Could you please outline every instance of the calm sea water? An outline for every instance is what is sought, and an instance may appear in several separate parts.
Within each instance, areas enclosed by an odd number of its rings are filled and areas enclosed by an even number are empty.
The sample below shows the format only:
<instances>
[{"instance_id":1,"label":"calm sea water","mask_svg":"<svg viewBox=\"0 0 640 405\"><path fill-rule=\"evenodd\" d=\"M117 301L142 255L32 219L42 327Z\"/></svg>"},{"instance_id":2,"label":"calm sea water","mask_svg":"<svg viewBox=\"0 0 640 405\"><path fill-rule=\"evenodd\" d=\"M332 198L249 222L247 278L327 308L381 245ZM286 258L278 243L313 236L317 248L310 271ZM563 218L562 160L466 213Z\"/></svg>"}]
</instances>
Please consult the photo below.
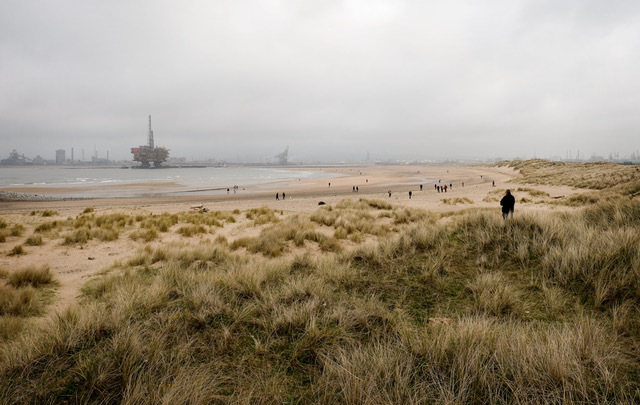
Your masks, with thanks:
<instances>
[{"instance_id":1,"label":"calm sea water","mask_svg":"<svg viewBox=\"0 0 640 405\"><path fill-rule=\"evenodd\" d=\"M195 192L206 194L226 193L226 189L237 185L240 190L245 187L257 187L266 188L273 187L272 183L290 180L296 182L303 179L332 178L339 174L310 169L291 170L283 168L241 167L169 168L148 170L138 169L73 167L45 166L47 167L0 167L0 189L6 188L37 187L43 193L73 196L96 197L115 197L144 196L154 194L183 195Z\"/></svg>"}]
</instances>

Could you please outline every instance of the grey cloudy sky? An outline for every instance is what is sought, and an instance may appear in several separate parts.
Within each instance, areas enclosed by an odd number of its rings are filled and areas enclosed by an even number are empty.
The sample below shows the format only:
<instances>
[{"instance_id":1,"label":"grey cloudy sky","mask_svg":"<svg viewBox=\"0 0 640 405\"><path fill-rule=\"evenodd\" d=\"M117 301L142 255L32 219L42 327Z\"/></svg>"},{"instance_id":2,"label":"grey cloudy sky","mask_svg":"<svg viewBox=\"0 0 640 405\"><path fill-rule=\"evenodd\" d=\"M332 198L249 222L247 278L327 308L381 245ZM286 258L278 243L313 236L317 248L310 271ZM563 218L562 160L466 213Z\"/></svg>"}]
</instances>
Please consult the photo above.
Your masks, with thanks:
<instances>
[{"instance_id":1,"label":"grey cloudy sky","mask_svg":"<svg viewBox=\"0 0 640 405\"><path fill-rule=\"evenodd\" d=\"M88 159L95 147L103 158L108 150L112 159L130 159L129 148L146 143L148 114L152 114L156 144L170 149L172 156L203 159L266 161L289 145L291 161L328 161L376 159L502 158L565 156L568 151L607 156L612 151L626 156L640 147L640 0L497 0L493 1L363 0L249 0L173 1L1 0L0 11L0 157L5 158L13 148L29 156L54 157L55 149L75 150L76 159L83 148Z\"/></svg>"}]
</instances>

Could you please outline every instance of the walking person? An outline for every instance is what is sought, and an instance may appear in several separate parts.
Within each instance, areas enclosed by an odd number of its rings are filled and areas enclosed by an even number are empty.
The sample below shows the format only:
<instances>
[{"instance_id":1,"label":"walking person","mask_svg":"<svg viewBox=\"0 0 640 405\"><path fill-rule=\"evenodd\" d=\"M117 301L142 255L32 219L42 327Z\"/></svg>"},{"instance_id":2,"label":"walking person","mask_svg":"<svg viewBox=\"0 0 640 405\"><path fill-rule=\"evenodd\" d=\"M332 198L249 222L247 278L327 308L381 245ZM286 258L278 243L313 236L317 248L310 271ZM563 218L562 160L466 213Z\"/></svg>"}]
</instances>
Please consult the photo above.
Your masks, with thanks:
<instances>
[{"instance_id":1,"label":"walking person","mask_svg":"<svg viewBox=\"0 0 640 405\"><path fill-rule=\"evenodd\" d=\"M511 193L509 189L507 189L503 197L500 202L500 204L502 207L502 211L503 219L507 219L509 216L513 217L514 208L515 204L515 198Z\"/></svg>"},{"instance_id":2,"label":"walking person","mask_svg":"<svg viewBox=\"0 0 640 405\"><path fill-rule=\"evenodd\" d=\"M279 200L279 193L276 193L276 195L275 199L278 200Z\"/></svg>"},{"instance_id":3,"label":"walking person","mask_svg":"<svg viewBox=\"0 0 640 405\"><path fill-rule=\"evenodd\" d=\"M412 191L409 191L409 199L411 199L412 195Z\"/></svg>"}]
</instances>

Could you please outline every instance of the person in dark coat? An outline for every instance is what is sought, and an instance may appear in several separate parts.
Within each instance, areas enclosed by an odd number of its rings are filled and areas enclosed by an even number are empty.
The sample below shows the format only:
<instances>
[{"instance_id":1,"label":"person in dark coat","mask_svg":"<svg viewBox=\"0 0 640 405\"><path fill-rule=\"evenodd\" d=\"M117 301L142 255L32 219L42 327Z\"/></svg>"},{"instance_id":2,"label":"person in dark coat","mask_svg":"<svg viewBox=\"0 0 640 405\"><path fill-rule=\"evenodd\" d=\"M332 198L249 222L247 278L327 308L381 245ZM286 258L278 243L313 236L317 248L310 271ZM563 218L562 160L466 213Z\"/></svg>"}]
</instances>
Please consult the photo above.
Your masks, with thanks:
<instances>
[{"instance_id":1,"label":"person in dark coat","mask_svg":"<svg viewBox=\"0 0 640 405\"><path fill-rule=\"evenodd\" d=\"M502 207L502 211L503 217L505 220L510 216L512 217L513 215L515 203L515 199L511 193L509 189L507 189L503 198L501 199L500 204Z\"/></svg>"}]
</instances>

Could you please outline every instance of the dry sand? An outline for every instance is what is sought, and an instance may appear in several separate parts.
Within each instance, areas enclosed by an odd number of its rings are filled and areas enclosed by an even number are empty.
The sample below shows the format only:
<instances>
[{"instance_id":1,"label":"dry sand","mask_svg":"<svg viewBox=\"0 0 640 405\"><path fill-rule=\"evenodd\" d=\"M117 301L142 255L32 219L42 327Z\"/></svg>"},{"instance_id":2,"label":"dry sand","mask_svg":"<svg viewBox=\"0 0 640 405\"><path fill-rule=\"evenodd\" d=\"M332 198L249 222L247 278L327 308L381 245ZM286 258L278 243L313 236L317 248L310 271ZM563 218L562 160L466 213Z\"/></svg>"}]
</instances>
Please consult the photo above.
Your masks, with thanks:
<instances>
[{"instance_id":1,"label":"dry sand","mask_svg":"<svg viewBox=\"0 0 640 405\"><path fill-rule=\"evenodd\" d=\"M209 210L232 211L237 209L241 211L264 206L283 211L284 215L313 212L319 208L318 203L334 204L345 198L364 198L385 200L394 204L436 212L444 212L475 207L493 207L499 216L499 206L497 202L503 189L522 187L511 181L519 176L511 168L461 165L413 165L401 166L327 167L317 169L342 174L337 178L276 182L267 188L240 188L237 193L210 195L198 193L188 196L172 197L100 199L63 201L19 201L0 202L0 214L8 224L21 223L27 228L23 237L8 237L6 243L0 245L0 267L9 271L29 265L48 265L60 283L52 307L54 313L65 308L76 301L82 286L89 278L110 267L117 259L124 263L142 244L121 236L118 240L111 242L90 241L83 246L64 246L57 240L47 240L45 245L37 247L25 246L26 255L8 257L7 252L27 238L38 223L54 219L28 215L32 211L55 210L60 214L59 219L78 216L86 207L95 207L96 214L124 213L129 215L171 213L189 210L191 206L201 204ZM211 237L224 236L230 241L241 236L256 235L260 230L240 220L237 224L227 224ZM582 192L571 187L533 186L524 187L545 191L553 197ZM516 204L516 213L530 210L555 209L546 204ZM6 188L2 191L45 193L41 188ZM433 189L440 179L440 185L453 184L453 188L446 193L438 193ZM473 204L446 204L443 199L468 198ZM162 240L154 243L161 244L181 237L175 234L163 235ZM275 201L275 193L286 192L286 200ZM157 189L158 184L148 185ZM484 201L489 194L491 201ZM423 192L418 188L423 184ZM355 185L359 191L353 192ZM409 190L413 196L409 200ZM517 200L521 197L515 192Z\"/></svg>"}]
</instances>

